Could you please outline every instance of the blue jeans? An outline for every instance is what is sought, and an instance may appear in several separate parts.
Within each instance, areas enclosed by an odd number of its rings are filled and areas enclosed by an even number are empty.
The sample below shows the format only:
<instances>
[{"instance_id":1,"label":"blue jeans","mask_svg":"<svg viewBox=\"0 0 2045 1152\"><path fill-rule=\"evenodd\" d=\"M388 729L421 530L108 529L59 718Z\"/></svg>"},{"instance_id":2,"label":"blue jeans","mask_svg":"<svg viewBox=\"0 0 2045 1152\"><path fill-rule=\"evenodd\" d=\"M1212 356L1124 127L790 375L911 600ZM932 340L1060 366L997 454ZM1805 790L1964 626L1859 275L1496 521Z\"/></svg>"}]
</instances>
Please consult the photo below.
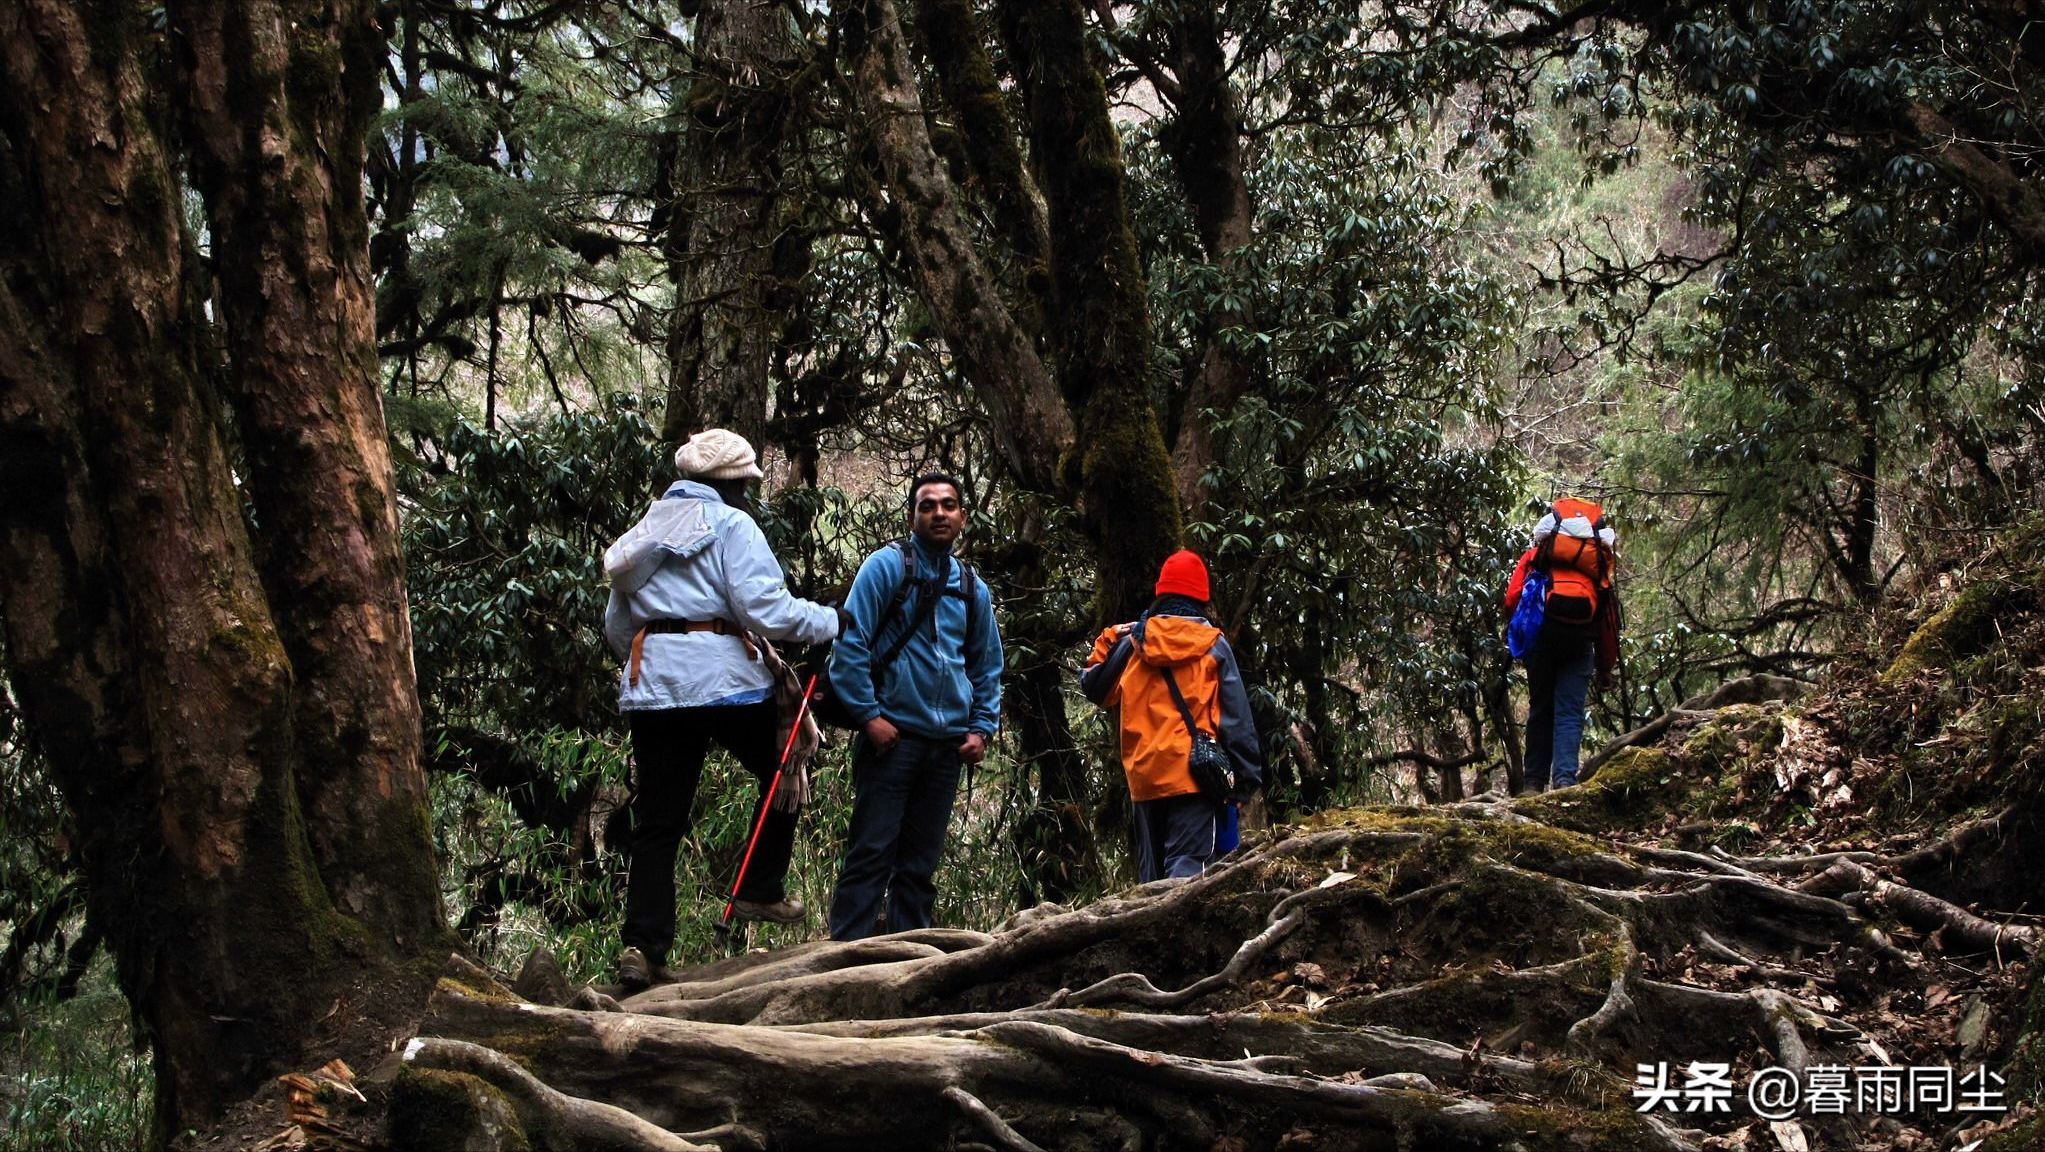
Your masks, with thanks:
<instances>
[{"instance_id":1,"label":"blue jeans","mask_svg":"<svg viewBox=\"0 0 2045 1152\"><path fill-rule=\"evenodd\" d=\"M1223 806L1199 792L1134 802L1136 862L1139 882L1199 875L1216 853L1217 825Z\"/></svg>"},{"instance_id":2,"label":"blue jeans","mask_svg":"<svg viewBox=\"0 0 2045 1152\"><path fill-rule=\"evenodd\" d=\"M885 907L885 932L931 927L936 894L933 877L941 857L960 774L959 737L932 739L903 732L897 744L880 754L861 736L853 755L854 801L847 846L829 916L830 937L844 942L872 936Z\"/></svg>"},{"instance_id":3,"label":"blue jeans","mask_svg":"<svg viewBox=\"0 0 2045 1152\"><path fill-rule=\"evenodd\" d=\"M1576 785L1587 694L1593 670L1594 643L1588 631L1545 629L1525 659L1530 695L1526 742L1525 785L1532 790Z\"/></svg>"}]
</instances>

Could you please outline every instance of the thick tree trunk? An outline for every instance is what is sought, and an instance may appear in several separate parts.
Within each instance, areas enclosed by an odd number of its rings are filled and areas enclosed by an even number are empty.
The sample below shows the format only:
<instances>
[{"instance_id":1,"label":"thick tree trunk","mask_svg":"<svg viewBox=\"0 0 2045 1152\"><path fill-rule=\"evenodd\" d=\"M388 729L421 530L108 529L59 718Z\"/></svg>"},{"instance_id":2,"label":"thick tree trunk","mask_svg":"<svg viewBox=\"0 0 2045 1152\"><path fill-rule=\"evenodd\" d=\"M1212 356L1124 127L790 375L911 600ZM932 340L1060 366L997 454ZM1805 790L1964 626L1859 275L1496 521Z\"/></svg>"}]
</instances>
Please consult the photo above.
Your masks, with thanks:
<instances>
[{"instance_id":1,"label":"thick tree trunk","mask_svg":"<svg viewBox=\"0 0 2045 1152\"><path fill-rule=\"evenodd\" d=\"M426 823L426 789L418 761L420 724L392 469L380 397L362 177L365 131L380 106L384 43L372 3L329 4L315 0L257 3L204 0L172 8L173 26L184 44L195 170L207 204L219 278L215 302L232 366L227 389L247 458L245 472L258 523L260 569L297 686L295 727L302 754L322 769L298 780L321 870L336 905L375 931L381 944L417 949L440 925Z\"/></svg>"},{"instance_id":2,"label":"thick tree trunk","mask_svg":"<svg viewBox=\"0 0 2045 1152\"><path fill-rule=\"evenodd\" d=\"M1101 78L1093 66L1084 16L1076 0L1001 0L996 9L1028 103L1033 163L1049 206L1052 242L1051 314L1059 319L1054 329L1054 360L1065 403L1077 416L1077 446L1067 476L1079 493L1083 524L1100 560L1096 613L1102 619L1128 619L1150 599L1159 564L1180 545L1181 519L1171 466L1147 386L1150 339L1145 285L1129 221L1123 158Z\"/></svg>"},{"instance_id":3,"label":"thick tree trunk","mask_svg":"<svg viewBox=\"0 0 2045 1152\"><path fill-rule=\"evenodd\" d=\"M1041 311L1051 257L1049 226L1012 126L1007 100L997 80L969 0L919 0L915 5L915 25L945 103L956 118L973 176L990 206L993 225L999 228L1022 271L1028 299L1018 310L1027 314L1032 331L1042 335Z\"/></svg>"},{"instance_id":4,"label":"thick tree trunk","mask_svg":"<svg viewBox=\"0 0 2045 1152\"><path fill-rule=\"evenodd\" d=\"M966 225L955 189L933 147L894 0L868 0L845 14L846 46L855 151L868 151L878 160L877 188L868 189L868 207L899 246L909 277L965 376L985 406L1010 469L1024 488L1046 493L1058 489L1058 465L1074 442L1074 423L1038 349L1004 303Z\"/></svg>"},{"instance_id":5,"label":"thick tree trunk","mask_svg":"<svg viewBox=\"0 0 2045 1152\"><path fill-rule=\"evenodd\" d=\"M1165 140L1209 261L1230 275L1252 239L1253 204L1244 172L1241 111L1227 72L1217 13L1211 4L1181 5L1170 30L1174 69L1181 97ZM1214 463L1214 448L1205 412L1227 412L1241 398L1251 379L1251 365L1221 338L1218 327L1250 323L1251 316L1223 317L1205 335L1199 367L1177 409L1176 427L1172 431L1172 467L1179 497L1187 519L1199 519L1206 500L1205 475Z\"/></svg>"},{"instance_id":6,"label":"thick tree trunk","mask_svg":"<svg viewBox=\"0 0 2045 1152\"><path fill-rule=\"evenodd\" d=\"M760 446L767 423L769 361L779 322L767 303L773 287L775 238L780 229L778 156L786 133L790 83L796 70L796 41L786 12L771 0L705 0L695 21L695 76L682 98L679 150L665 194L671 208L663 245L676 293L668 341L670 376L662 438L677 442L707 427L726 426Z\"/></svg>"},{"instance_id":7,"label":"thick tree trunk","mask_svg":"<svg viewBox=\"0 0 2045 1152\"><path fill-rule=\"evenodd\" d=\"M222 363L210 347L165 126L165 99L143 65L158 53L143 9L42 1L0 6L0 182L0 570L8 659L27 719L78 819L89 901L156 1058L160 1133L198 1125L313 1050L374 1046L377 1026L347 990L356 979L423 994L426 968L405 966L446 949L431 861L391 483L375 381L361 191L362 128L376 104L381 41L368 5L187 5L170 13L188 68L188 143L204 158L221 286L214 308L229 330L240 462L223 434ZM252 539L236 477L246 480L262 535Z\"/></svg>"},{"instance_id":8,"label":"thick tree trunk","mask_svg":"<svg viewBox=\"0 0 2045 1152\"><path fill-rule=\"evenodd\" d=\"M1011 708L1023 749L1025 772L1036 777L1036 790L1027 813L1017 823L1012 838L1021 860L1028 889L1020 903L1024 908L1041 902L1068 903L1101 879L1101 867L1088 804L1086 761L1075 747L1066 713L1065 670L1058 661L1044 660L1011 671L1013 694Z\"/></svg>"}]
</instances>

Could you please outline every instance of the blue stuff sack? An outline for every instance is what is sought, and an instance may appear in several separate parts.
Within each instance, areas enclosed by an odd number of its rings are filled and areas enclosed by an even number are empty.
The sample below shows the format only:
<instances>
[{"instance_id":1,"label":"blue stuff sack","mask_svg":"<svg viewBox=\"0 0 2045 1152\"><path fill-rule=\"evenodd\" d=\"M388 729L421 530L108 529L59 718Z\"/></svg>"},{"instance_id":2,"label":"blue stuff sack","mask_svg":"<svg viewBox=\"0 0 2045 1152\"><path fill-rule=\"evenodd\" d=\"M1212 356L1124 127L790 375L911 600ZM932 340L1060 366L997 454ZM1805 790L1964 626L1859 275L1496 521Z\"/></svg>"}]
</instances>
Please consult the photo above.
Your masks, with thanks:
<instances>
[{"instance_id":1,"label":"blue stuff sack","mask_svg":"<svg viewBox=\"0 0 2045 1152\"><path fill-rule=\"evenodd\" d=\"M1522 587L1522 593L1508 627L1508 645L1511 658L1524 659L1534 646L1543 625L1545 616L1545 604L1551 580L1547 573L1535 571L1529 573Z\"/></svg>"}]
</instances>

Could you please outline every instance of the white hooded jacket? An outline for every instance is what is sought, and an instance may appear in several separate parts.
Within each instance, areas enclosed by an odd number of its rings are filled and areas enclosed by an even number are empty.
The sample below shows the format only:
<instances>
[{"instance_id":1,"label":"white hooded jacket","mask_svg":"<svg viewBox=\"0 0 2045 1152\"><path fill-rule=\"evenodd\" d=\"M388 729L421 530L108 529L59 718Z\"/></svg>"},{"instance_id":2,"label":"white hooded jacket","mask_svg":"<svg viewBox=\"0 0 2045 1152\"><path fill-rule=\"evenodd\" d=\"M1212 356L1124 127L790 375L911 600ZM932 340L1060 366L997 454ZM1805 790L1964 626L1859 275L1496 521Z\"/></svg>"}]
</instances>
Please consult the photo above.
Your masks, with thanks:
<instances>
[{"instance_id":1,"label":"white hooded jacket","mask_svg":"<svg viewBox=\"0 0 2045 1152\"><path fill-rule=\"evenodd\" d=\"M726 505L712 488L686 479L673 484L638 523L607 550L604 563L612 584L604 621L606 641L627 666L619 674L619 708L625 711L752 703L770 698L775 677L739 636L704 632L652 634L643 641L638 683L631 683L629 661L633 638L650 619L725 620L768 639L818 643L835 638L839 627L834 609L794 597L786 590L784 575L758 525L746 513Z\"/></svg>"}]
</instances>

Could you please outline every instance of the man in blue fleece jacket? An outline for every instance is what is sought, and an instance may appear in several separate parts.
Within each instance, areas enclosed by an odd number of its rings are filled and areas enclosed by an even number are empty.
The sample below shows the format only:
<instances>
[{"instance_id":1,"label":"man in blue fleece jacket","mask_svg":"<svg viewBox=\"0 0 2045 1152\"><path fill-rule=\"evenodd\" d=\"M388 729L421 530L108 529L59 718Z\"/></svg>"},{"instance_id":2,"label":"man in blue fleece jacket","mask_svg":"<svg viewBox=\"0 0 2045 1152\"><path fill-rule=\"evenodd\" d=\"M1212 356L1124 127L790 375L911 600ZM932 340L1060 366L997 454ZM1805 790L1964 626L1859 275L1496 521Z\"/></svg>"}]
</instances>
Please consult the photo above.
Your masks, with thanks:
<instances>
[{"instance_id":1,"label":"man in blue fleece jacket","mask_svg":"<svg viewBox=\"0 0 2045 1152\"><path fill-rule=\"evenodd\" d=\"M949 476L931 473L912 483L909 507L915 576L901 609L884 620L905 574L900 544L890 544L867 557L854 580L845 606L851 622L833 649L829 673L834 690L861 728L853 754L854 803L844 860L828 918L832 939L857 940L874 934L884 911L886 932L931 926L936 893L934 880L963 764L979 763L997 726L1004 661L989 592L951 553L967 519L958 483Z\"/></svg>"}]
</instances>

